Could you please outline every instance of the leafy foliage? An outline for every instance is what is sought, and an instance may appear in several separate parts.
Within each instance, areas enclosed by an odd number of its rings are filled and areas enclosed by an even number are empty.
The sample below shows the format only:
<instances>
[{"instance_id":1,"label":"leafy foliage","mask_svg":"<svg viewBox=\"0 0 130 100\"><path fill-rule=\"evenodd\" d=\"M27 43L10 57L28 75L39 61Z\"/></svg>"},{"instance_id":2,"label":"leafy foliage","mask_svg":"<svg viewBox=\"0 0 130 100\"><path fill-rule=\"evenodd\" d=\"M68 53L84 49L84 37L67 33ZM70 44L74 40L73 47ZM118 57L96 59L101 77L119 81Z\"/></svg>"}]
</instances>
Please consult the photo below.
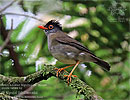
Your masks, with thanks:
<instances>
[{"instance_id":1,"label":"leafy foliage","mask_svg":"<svg viewBox=\"0 0 130 100\"><path fill-rule=\"evenodd\" d=\"M130 77L129 70L130 69L129 64L130 55L129 50L129 40L130 36L129 27L129 6L130 6L127 2L119 1L120 2L112 1L86 1L81 0L75 1L71 1L62 0L62 2L60 1L62 8L58 8L61 10L54 9L56 10L49 10L52 8L47 8L44 3L42 6L39 1L25 2L21 5L27 4L31 7L31 11L36 14L43 11L39 10L42 8L48 9L48 13L54 16L57 16L66 21L63 26L63 31L67 33L72 32L74 29L77 33L72 34L76 34L75 39L79 41L86 46L96 55L102 59L108 61L111 65L111 72L104 72L99 66L92 63L85 63L86 67L80 66L76 69L74 73L82 80L87 83L95 89L98 94L102 96L106 100L111 100L109 99L118 100L127 100L129 97L130 88L129 85L129 81ZM40 30L35 26L28 31L20 40L19 37L26 29L25 27L29 21L29 19L25 19L25 20L21 22L13 32L10 39L12 44L8 45L7 46L0 54L0 70L1 74L11 76L17 76L13 66L14 66L14 61L15 60L11 59L9 50L7 47L9 46L13 46L14 50L18 55L18 59L23 70L25 75L32 73L36 71L36 69L40 69L41 64L46 63L50 64L55 63L55 60L51 55L48 50L47 45L47 40L45 35L42 30ZM76 98L76 92L71 89L61 81L55 78L50 78L49 80L40 82L35 88L32 92L36 92L35 96L41 96L45 99L52 100L63 99L68 100L72 100ZM7 19L8 17L4 15L3 19L5 27L8 25ZM63 67L67 65L57 62L56 61L56 67ZM4 41L2 33L0 36L0 45L2 45ZM22 6L27 12L28 6ZM79 95L77 98L81 99L83 97ZM68 68L68 72L73 68ZM52 0L57 3L58 1ZM68 19L64 19L67 16ZM44 2L47 4L49 2ZM89 76L90 72L92 74ZM35 2L35 6L33 2ZM43 86L39 86L40 84Z\"/></svg>"}]
</instances>

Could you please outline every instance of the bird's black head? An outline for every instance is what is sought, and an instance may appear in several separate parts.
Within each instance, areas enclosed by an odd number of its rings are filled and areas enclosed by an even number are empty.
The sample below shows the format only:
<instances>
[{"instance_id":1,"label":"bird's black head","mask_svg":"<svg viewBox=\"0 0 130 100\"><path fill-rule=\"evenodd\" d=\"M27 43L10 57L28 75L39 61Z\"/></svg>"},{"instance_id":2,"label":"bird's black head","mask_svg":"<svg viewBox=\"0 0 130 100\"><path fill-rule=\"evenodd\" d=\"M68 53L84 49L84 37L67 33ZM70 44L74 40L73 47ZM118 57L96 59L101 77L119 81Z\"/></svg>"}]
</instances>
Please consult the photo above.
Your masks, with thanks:
<instances>
[{"instance_id":1,"label":"bird's black head","mask_svg":"<svg viewBox=\"0 0 130 100\"><path fill-rule=\"evenodd\" d=\"M52 20L48 22L44 27L42 26L37 26L40 28L44 30L45 30L46 35L51 34L49 33L54 33L60 30L62 31L62 29L61 25L58 21L54 20Z\"/></svg>"}]
</instances>

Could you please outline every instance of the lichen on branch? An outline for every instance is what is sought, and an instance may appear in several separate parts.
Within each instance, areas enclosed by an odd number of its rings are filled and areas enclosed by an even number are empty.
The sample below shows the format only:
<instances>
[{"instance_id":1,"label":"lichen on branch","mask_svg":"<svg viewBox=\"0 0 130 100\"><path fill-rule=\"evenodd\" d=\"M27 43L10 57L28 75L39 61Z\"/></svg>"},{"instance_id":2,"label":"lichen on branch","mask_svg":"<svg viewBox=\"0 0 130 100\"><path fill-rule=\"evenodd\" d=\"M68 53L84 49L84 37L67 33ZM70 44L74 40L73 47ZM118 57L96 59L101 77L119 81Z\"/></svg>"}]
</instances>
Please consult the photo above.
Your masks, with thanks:
<instances>
[{"instance_id":1,"label":"lichen on branch","mask_svg":"<svg viewBox=\"0 0 130 100\"><path fill-rule=\"evenodd\" d=\"M43 65L41 70L38 71L32 74L28 75L24 77L10 77L4 76L0 74L0 84L28 84L32 85L40 81L45 80L46 80L51 77L54 76L56 77L56 74L57 70L55 70L55 67L51 65ZM96 94L95 90L84 82L80 80L80 79L76 77L72 77L72 81L69 86L70 86L74 89L76 89L78 94L80 94L84 95L84 99L89 100L104 100L101 97ZM66 79L67 78L63 76L68 74L68 73L64 71L62 71L59 76L59 79L63 80L66 84L67 83Z\"/></svg>"}]
</instances>

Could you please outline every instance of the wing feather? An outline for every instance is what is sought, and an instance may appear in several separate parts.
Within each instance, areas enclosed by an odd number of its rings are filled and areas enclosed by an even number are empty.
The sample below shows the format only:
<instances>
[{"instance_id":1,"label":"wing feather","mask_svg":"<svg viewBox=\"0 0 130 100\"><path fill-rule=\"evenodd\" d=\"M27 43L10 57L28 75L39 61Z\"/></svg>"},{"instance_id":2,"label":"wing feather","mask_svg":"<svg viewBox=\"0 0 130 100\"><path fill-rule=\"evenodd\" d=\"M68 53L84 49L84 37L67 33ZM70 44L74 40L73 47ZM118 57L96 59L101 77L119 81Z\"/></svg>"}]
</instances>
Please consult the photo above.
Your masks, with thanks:
<instances>
[{"instance_id":1,"label":"wing feather","mask_svg":"<svg viewBox=\"0 0 130 100\"><path fill-rule=\"evenodd\" d=\"M90 54L91 54L91 55L96 57L96 55L95 55L91 52L90 51L87 47L84 46L79 42L68 36L64 36L66 37L60 37L56 38L56 41L60 42L60 43L72 46L78 49L86 52Z\"/></svg>"}]
</instances>

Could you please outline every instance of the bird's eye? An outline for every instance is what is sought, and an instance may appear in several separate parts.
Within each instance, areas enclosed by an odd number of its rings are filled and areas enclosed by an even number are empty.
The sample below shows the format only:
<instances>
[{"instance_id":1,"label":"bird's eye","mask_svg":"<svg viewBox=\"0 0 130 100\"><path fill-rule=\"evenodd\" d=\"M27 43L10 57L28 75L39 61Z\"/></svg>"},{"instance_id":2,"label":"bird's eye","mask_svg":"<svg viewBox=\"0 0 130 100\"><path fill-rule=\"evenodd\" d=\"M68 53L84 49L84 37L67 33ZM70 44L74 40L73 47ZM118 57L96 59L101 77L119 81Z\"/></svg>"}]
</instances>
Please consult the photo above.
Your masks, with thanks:
<instances>
[{"instance_id":1,"label":"bird's eye","mask_svg":"<svg viewBox=\"0 0 130 100\"><path fill-rule=\"evenodd\" d=\"M49 25L49 29L53 29L53 25Z\"/></svg>"}]
</instances>

